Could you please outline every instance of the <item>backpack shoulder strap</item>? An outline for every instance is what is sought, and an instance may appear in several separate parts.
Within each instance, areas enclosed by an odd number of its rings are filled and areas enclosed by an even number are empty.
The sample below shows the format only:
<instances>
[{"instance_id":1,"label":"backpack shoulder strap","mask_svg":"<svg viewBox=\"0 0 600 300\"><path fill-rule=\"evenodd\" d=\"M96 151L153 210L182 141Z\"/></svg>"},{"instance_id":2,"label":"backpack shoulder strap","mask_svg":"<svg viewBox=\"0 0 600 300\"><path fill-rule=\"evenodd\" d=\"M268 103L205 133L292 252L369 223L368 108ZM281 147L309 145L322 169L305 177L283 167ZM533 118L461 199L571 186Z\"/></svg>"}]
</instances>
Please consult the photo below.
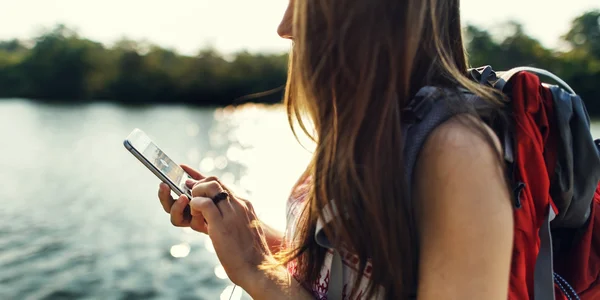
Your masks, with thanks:
<instances>
[{"instance_id":1,"label":"backpack shoulder strap","mask_svg":"<svg viewBox=\"0 0 600 300\"><path fill-rule=\"evenodd\" d=\"M468 91L462 89L456 90L444 89L431 86L427 86L420 89L403 113L402 141L404 146L403 159L404 160L407 195L411 195L414 169L420 152L430 134L440 125L455 116L464 113L472 112L479 105L485 105L484 101ZM453 105L458 101L467 105Z\"/></svg>"}]
</instances>

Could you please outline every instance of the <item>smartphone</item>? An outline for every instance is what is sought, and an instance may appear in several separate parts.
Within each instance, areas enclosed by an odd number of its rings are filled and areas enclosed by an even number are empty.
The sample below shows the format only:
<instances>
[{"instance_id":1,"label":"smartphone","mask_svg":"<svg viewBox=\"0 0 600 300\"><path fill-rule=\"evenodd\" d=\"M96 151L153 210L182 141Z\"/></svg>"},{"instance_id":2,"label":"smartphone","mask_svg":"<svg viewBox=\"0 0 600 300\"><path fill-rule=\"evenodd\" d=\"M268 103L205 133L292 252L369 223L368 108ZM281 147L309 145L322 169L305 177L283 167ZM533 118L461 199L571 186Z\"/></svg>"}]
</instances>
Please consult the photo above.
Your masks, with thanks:
<instances>
[{"instance_id":1,"label":"smartphone","mask_svg":"<svg viewBox=\"0 0 600 300\"><path fill-rule=\"evenodd\" d=\"M162 181L168 185L178 196L185 195L192 200L191 191L186 185L186 180L193 178L188 174L177 164L171 159L141 130L136 128L128 135L124 141L125 148Z\"/></svg>"}]
</instances>

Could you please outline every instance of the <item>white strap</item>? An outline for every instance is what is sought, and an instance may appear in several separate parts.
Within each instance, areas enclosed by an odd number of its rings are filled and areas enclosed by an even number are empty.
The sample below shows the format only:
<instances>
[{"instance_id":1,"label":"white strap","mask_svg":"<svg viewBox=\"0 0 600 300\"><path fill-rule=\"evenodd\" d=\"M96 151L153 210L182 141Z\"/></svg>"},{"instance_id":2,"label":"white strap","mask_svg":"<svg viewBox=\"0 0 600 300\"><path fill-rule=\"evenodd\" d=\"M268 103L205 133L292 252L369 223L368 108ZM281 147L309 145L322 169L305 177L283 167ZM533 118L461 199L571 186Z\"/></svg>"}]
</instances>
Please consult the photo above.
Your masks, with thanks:
<instances>
[{"instance_id":1,"label":"white strap","mask_svg":"<svg viewBox=\"0 0 600 300\"><path fill-rule=\"evenodd\" d=\"M331 202L325 206L322 212L323 219L319 218L316 225L315 238L316 242L322 247L333 250L331 266L329 276L329 281L327 293L327 300L333 300L342 299L344 286L343 285L343 264L341 256L337 250L335 249L326 235L323 228L336 217L340 216L333 202Z\"/></svg>"},{"instance_id":2,"label":"white strap","mask_svg":"<svg viewBox=\"0 0 600 300\"><path fill-rule=\"evenodd\" d=\"M334 217L338 217L339 215L334 203L331 202L325 206L322 212L323 220L322 218L318 218L316 226L315 235L315 239L318 244L323 247L328 249L333 248L333 246L327 237L323 229L328 223L332 221Z\"/></svg>"},{"instance_id":3,"label":"white strap","mask_svg":"<svg viewBox=\"0 0 600 300\"><path fill-rule=\"evenodd\" d=\"M341 256L338 251L334 250L330 272L329 282L327 296L328 300L339 300L343 299L343 292L344 288L343 281L343 264Z\"/></svg>"}]
</instances>

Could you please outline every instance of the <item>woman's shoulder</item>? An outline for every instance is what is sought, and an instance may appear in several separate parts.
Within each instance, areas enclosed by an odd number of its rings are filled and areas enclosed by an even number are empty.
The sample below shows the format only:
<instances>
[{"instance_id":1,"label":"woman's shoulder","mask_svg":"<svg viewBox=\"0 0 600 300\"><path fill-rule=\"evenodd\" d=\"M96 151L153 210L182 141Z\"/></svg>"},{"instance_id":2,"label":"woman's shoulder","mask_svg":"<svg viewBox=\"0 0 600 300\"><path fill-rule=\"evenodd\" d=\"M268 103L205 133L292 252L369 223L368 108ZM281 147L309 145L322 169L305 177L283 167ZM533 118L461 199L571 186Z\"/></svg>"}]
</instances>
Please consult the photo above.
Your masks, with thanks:
<instances>
[{"instance_id":1,"label":"woman's shoulder","mask_svg":"<svg viewBox=\"0 0 600 300\"><path fill-rule=\"evenodd\" d=\"M423 148L425 156L433 154L437 152L443 152L438 148L443 148L444 156L447 159L458 158L456 157L477 153L486 154L491 157L486 156L482 158L496 158L502 151L502 147L499 139L494 130L485 122L479 118L470 114L465 113L456 115L438 126L432 131Z\"/></svg>"},{"instance_id":2,"label":"woman's shoulder","mask_svg":"<svg viewBox=\"0 0 600 300\"><path fill-rule=\"evenodd\" d=\"M416 163L415 176L417 181L423 181L442 180L441 185L445 182L453 182L454 178L462 178L466 180L475 179L481 176L490 180L497 178L504 178L503 151L499 138L487 124L477 117L469 114L459 114L441 124L433 130L425 142Z\"/></svg>"}]
</instances>

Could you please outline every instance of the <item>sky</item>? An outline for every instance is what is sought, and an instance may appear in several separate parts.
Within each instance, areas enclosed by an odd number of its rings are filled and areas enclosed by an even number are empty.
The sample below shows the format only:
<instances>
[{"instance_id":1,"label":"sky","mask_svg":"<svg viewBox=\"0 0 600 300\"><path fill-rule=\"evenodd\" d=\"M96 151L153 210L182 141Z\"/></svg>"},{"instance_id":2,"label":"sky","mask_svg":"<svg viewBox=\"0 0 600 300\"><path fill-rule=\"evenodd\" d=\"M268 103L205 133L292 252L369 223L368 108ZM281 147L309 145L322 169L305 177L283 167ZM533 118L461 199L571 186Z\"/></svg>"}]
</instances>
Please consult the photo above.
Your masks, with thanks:
<instances>
[{"instance_id":1,"label":"sky","mask_svg":"<svg viewBox=\"0 0 600 300\"><path fill-rule=\"evenodd\" d=\"M291 45L277 36L276 28L287 5L287 0L144 0L0 0L0 40L15 38L30 38L38 34L45 28L50 28L59 22L77 30L81 35L108 45L123 37L139 40L147 40L165 47L174 49L183 54L194 54L205 45L210 45L223 52L229 53L241 50L269 52L287 51ZM600 0L572 0L568 1L548 0L507 0L497 1L475 0L462 0L461 4L463 23L471 23L488 29L509 19L521 22L524 26L526 32L538 39L547 47L555 47L559 45L559 37L569 29L571 20L586 10L600 9Z\"/></svg>"}]
</instances>

